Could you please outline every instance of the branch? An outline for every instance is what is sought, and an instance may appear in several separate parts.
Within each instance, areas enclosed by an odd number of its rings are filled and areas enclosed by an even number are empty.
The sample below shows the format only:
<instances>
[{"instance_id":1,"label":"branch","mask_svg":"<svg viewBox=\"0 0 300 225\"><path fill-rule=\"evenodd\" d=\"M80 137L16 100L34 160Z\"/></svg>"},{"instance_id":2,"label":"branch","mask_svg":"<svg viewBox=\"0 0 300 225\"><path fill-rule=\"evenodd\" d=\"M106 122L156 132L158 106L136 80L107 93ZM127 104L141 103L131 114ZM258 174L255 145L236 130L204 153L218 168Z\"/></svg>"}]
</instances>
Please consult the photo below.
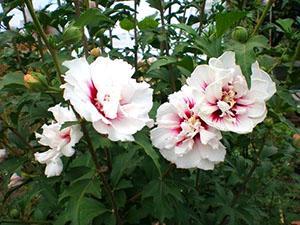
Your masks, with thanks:
<instances>
[{"instance_id":1,"label":"branch","mask_svg":"<svg viewBox=\"0 0 300 225\"><path fill-rule=\"evenodd\" d=\"M16 128L10 126L7 121L4 120L2 116L0 116L0 120L3 121L4 125L16 135L23 143L24 144L25 144L28 149L32 151L33 154L35 152L33 147L29 144L19 132Z\"/></svg>"},{"instance_id":2,"label":"branch","mask_svg":"<svg viewBox=\"0 0 300 225\"><path fill-rule=\"evenodd\" d=\"M275 1L276 0L269 0L267 3L261 16L259 19L259 20L254 29L252 35L253 37L258 31L258 30L262 24L266 16L272 5Z\"/></svg>"},{"instance_id":3,"label":"branch","mask_svg":"<svg viewBox=\"0 0 300 225\"><path fill-rule=\"evenodd\" d=\"M48 40L47 36L42 28L42 27L36 15L32 4L30 0L25 0L25 4L26 4L30 14L36 27L38 33L40 37L41 37L49 51L52 57L57 74L58 77L61 83L65 82L64 81L61 75L62 73L60 66L60 65L57 54L56 55L56 50L53 48L52 47Z\"/></svg>"},{"instance_id":4,"label":"branch","mask_svg":"<svg viewBox=\"0 0 300 225\"><path fill-rule=\"evenodd\" d=\"M82 41L84 52L86 59L89 55L88 48L88 44L87 39L84 33L84 28L81 29L82 35ZM80 5L79 0L74 0L75 9L76 17L78 18L80 15ZM88 1L86 5L86 1L84 1L85 5L85 8L88 9L89 7Z\"/></svg>"},{"instance_id":5,"label":"branch","mask_svg":"<svg viewBox=\"0 0 300 225\"><path fill-rule=\"evenodd\" d=\"M88 149L92 157L92 159L95 165L97 172L101 179L105 190L109 196L110 198L111 203L113 210L114 215L115 213L116 220L118 225L122 225L123 223L119 214L118 209L115 198L114 194L111 187L110 186L106 177L103 173L103 167L98 160L98 158L95 150L90 137L88 131L86 127L86 123L87 122L83 121L81 122L81 126L83 133L88 145Z\"/></svg>"}]
</instances>

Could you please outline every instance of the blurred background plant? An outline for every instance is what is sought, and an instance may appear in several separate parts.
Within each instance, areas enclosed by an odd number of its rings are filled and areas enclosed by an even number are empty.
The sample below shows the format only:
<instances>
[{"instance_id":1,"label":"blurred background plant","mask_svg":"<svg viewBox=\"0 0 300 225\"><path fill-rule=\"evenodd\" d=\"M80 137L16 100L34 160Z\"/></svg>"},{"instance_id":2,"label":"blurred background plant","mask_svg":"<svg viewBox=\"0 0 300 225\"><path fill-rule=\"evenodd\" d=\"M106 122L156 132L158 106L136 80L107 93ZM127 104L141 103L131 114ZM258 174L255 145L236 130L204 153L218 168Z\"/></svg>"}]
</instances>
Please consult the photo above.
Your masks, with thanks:
<instances>
[{"instance_id":1,"label":"blurred background plant","mask_svg":"<svg viewBox=\"0 0 300 225\"><path fill-rule=\"evenodd\" d=\"M300 97L300 0L273 0L265 1L231 0L215 1L197 0L193 1L179 0L168 1L158 0L139 1L89 0L58 0L32 13L26 5L31 4L29 0L2 1L0 44L0 148L7 151L1 156L0 171L0 224L73 224L77 225L100 224L216 224L220 225L265 224L287 224L300 219L300 133L299 129ZM103 173L109 181L118 211L113 210L109 199L98 180L96 170L86 149L87 144L83 139L77 146L75 156L64 160L64 170L61 176L47 179L44 175L44 167L34 160L33 153L48 149L37 143L34 133L51 118L48 108L64 100L60 90L61 76L66 70L60 63L73 57L86 56L91 63L98 56L124 59L135 68L135 78L149 82L154 89L154 106L150 116L154 118L157 107L167 99L168 94L178 90L196 66L207 62L209 58L219 56L226 50L235 50L237 61L249 81L251 63L258 60L262 68L270 74L277 85L277 93L268 103L269 112L266 120L257 127L253 133L246 135L224 134L223 142L227 148L226 161L211 171L177 169L162 158L152 146L146 129L136 134L134 143L112 143L91 129L89 131L99 159L105 167ZM17 9L22 12L24 26L16 27L10 21L15 17L10 12ZM124 38L115 31L122 29L127 41L118 42ZM145 4L152 14L144 16Z\"/></svg>"}]
</instances>

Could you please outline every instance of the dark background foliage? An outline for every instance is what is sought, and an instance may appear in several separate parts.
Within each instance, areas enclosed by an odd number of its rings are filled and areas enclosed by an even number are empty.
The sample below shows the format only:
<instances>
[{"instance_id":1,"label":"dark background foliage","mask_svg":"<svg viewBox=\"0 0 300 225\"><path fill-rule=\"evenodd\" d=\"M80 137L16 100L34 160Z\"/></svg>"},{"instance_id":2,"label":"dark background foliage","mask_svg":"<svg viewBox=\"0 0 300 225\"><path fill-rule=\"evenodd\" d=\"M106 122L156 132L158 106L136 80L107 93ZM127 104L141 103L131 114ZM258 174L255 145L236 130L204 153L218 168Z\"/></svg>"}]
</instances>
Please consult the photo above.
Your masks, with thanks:
<instances>
[{"instance_id":1,"label":"dark background foliage","mask_svg":"<svg viewBox=\"0 0 300 225\"><path fill-rule=\"evenodd\" d=\"M0 96L0 147L9 150L8 158L0 164L0 224L73 224L78 225L99 224L187 224L208 225L212 224L261 225L287 224L300 219L300 160L299 155L300 137L294 134L299 133L299 114L300 62L300 0L271 1L265 5L261 1L237 0L224 0L214 4L210 13L204 10L205 0L187 1L148 0L149 5L157 10L156 14L137 22L136 13L137 0L132 8L120 2L108 0L96 0L99 8L87 9L87 1L75 1L75 8L71 0L65 1L55 10L50 12L46 8L36 13L43 29L49 26L59 29L69 22L79 28L80 33L72 33L67 37L61 30L55 35L48 35L46 41L40 37L35 23L29 22L20 30L12 30L8 24L11 17L7 15L10 10L18 8L24 11L24 0L2 1L4 12L0 15L2 31L0 35L0 61L1 65ZM96 47L101 48L101 55L124 59L136 67L135 78L148 81L154 89L154 106L150 116L154 118L158 106L167 100L167 95L179 89L196 66L207 62L208 58L220 56L225 50L234 50L239 64L248 80L250 75L249 70L251 63L258 60L262 68L270 74L277 85L277 93L268 103L268 115L265 121L257 126L253 133L245 135L224 133L223 142L227 148L226 160L211 171L177 169L161 157L157 149L153 148L149 139L149 130L145 129L135 135L136 142L130 143L113 143L93 130L89 123L86 126L102 170L96 169L94 160L88 150L89 146L84 138L76 147L76 154L70 158L64 158L64 170L61 176L47 179L44 175L44 166L34 161L33 152L47 150L37 142L33 133L52 118L47 108L63 101L58 70L65 71L60 62L71 58L71 51L83 46L89 61L95 60L91 50ZM132 32L136 44L133 48L113 48L112 28L119 22L124 30ZM30 90L24 86L23 75L31 71L41 72L50 86L42 90ZM10 189L6 188L10 177L15 171L25 179L23 185ZM84 25L89 30L90 38L80 38ZM197 13L187 16L186 11L190 8L195 8ZM236 34L237 26L245 27L242 34ZM155 63L147 63L147 58L156 57ZM56 62L50 52L59 56ZM144 61L138 61L138 56L143 57ZM103 183L102 175L108 183Z\"/></svg>"}]
</instances>

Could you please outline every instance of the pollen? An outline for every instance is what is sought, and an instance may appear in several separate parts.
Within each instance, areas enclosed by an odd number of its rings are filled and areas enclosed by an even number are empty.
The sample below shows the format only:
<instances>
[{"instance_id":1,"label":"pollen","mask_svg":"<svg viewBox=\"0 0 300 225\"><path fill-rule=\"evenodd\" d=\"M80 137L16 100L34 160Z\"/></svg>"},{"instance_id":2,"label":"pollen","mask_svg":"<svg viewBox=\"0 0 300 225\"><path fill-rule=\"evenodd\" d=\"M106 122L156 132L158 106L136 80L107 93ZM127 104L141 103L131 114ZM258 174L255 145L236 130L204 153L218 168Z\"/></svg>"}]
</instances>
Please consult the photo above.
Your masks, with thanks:
<instances>
[{"instance_id":1,"label":"pollen","mask_svg":"<svg viewBox=\"0 0 300 225\"><path fill-rule=\"evenodd\" d=\"M231 108L236 104L235 95L237 94L232 90L228 90L230 91L223 91L222 96L222 101L226 102Z\"/></svg>"}]
</instances>

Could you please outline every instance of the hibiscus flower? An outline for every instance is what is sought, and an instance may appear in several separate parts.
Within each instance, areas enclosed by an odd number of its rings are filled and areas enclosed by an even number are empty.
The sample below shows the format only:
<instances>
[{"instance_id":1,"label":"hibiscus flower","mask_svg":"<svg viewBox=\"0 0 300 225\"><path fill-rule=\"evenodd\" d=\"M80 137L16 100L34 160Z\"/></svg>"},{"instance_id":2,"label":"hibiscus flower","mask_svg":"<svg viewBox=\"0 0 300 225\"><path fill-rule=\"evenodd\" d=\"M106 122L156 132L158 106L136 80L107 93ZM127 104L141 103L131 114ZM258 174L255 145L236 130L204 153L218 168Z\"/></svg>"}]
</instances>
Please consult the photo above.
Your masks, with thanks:
<instances>
[{"instance_id":1,"label":"hibiscus flower","mask_svg":"<svg viewBox=\"0 0 300 225\"><path fill-rule=\"evenodd\" d=\"M200 117L209 125L222 131L230 131L242 134L251 132L256 125L264 120L267 114L266 101L270 99L276 91L276 87L274 83L266 72L260 69L259 64L256 62L252 64L251 86L250 90L239 66L235 64L235 54L232 52L226 52L218 58L211 58L208 65L202 65L198 66L187 81L188 85L189 85L199 92L203 100L200 106Z\"/></svg>"},{"instance_id":2,"label":"hibiscus flower","mask_svg":"<svg viewBox=\"0 0 300 225\"><path fill-rule=\"evenodd\" d=\"M219 131L211 127L200 118L199 111L199 104L201 101L201 97L200 93L188 86L183 86L181 90L169 96L169 102L162 104L158 109L156 119L157 127L151 130L151 138L153 145L159 149L163 157L175 164L179 168L198 168L206 170L210 170L214 168L214 165L224 160L225 155L226 153L225 148L220 141L222 137Z\"/></svg>"},{"instance_id":3,"label":"hibiscus flower","mask_svg":"<svg viewBox=\"0 0 300 225\"><path fill-rule=\"evenodd\" d=\"M49 125L46 124L42 126L43 131L42 134L36 133L36 138L38 138L40 144L51 147L48 151L40 153L40 152L35 153L35 159L39 162L47 165L45 170L45 174L48 177L56 176L60 175L63 169L63 164L61 160L61 156L71 157L75 151L74 147L76 143L78 143L83 134L80 130L80 125L73 125L63 129L60 128L65 122L70 121L77 121L76 117L73 111L67 108L57 105L48 109L53 115L56 121L54 121Z\"/></svg>"},{"instance_id":4,"label":"hibiscus flower","mask_svg":"<svg viewBox=\"0 0 300 225\"><path fill-rule=\"evenodd\" d=\"M94 62L89 65L85 58L74 59L70 61L66 61L63 65L70 69L65 74L65 84L61 86L64 90L64 99L69 100L79 114L88 121L92 122L93 126L97 132L107 135L110 140L115 141L133 141L134 139L132 135L143 128L147 124L152 124L148 114L152 107L152 95L153 91L146 82L137 83L135 79L131 78L134 72L133 68L127 63L121 60L112 60L108 58L98 57Z\"/></svg>"}]
</instances>

